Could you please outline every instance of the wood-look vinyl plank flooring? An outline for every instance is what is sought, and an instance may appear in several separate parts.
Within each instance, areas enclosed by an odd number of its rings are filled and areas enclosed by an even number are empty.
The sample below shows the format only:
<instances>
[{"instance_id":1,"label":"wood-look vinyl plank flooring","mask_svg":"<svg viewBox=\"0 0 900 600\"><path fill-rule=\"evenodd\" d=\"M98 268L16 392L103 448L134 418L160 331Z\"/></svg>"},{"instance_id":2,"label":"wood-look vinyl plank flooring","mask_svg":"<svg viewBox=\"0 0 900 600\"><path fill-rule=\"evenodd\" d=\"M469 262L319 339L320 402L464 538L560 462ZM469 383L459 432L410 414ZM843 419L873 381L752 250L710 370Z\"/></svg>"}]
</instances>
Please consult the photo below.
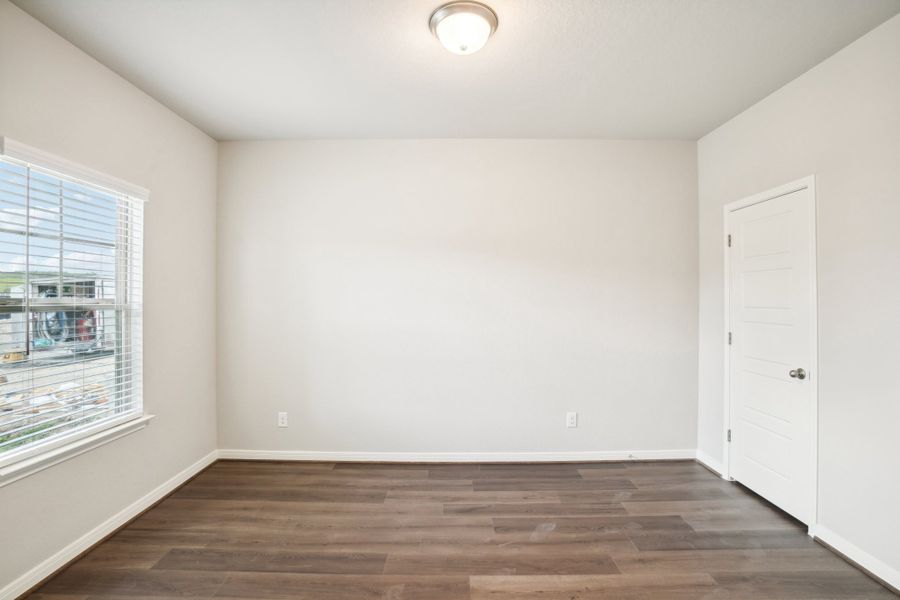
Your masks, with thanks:
<instances>
[{"instance_id":1,"label":"wood-look vinyl plank flooring","mask_svg":"<svg viewBox=\"0 0 900 600\"><path fill-rule=\"evenodd\" d=\"M738 485L723 481L694 462L515 464L394 464L219 461L37 589L28 600L651 600L786 599L795 600L838 600L896 598L889 590L810 539L801 525Z\"/></svg>"}]
</instances>

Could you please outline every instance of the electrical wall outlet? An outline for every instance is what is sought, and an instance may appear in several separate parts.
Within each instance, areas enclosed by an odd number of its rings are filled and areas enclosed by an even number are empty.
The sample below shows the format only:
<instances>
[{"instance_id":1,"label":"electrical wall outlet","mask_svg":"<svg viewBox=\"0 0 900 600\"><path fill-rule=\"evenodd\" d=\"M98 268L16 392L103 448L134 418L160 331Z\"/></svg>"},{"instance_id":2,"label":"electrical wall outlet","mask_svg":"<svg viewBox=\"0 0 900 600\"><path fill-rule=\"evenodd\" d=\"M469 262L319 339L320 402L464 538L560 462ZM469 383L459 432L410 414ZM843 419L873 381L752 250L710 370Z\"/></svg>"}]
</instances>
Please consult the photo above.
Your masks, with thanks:
<instances>
[{"instance_id":1,"label":"electrical wall outlet","mask_svg":"<svg viewBox=\"0 0 900 600\"><path fill-rule=\"evenodd\" d=\"M566 424L567 428L576 428L578 423L578 417L577 412L566 412Z\"/></svg>"},{"instance_id":2,"label":"electrical wall outlet","mask_svg":"<svg viewBox=\"0 0 900 600\"><path fill-rule=\"evenodd\" d=\"M288 427L288 416L287 412L279 412L277 416L277 427L284 428Z\"/></svg>"}]
</instances>

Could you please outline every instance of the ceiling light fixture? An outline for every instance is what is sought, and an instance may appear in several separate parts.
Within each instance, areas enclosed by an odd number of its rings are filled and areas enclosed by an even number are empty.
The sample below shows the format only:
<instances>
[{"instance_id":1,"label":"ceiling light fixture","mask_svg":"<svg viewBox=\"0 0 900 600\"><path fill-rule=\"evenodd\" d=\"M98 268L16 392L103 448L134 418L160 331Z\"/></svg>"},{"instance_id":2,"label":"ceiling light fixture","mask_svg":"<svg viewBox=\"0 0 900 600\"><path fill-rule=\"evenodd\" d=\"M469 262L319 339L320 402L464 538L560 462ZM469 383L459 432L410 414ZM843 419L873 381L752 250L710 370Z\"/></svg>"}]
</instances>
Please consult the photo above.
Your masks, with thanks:
<instances>
[{"instance_id":1,"label":"ceiling light fixture","mask_svg":"<svg viewBox=\"0 0 900 600\"><path fill-rule=\"evenodd\" d=\"M486 44L489 38L498 27L498 19L496 13L489 7L478 2L468 1L458 1L446 4L435 10L430 17L429 25L432 32L446 49L456 54L467 55L478 51Z\"/></svg>"}]
</instances>

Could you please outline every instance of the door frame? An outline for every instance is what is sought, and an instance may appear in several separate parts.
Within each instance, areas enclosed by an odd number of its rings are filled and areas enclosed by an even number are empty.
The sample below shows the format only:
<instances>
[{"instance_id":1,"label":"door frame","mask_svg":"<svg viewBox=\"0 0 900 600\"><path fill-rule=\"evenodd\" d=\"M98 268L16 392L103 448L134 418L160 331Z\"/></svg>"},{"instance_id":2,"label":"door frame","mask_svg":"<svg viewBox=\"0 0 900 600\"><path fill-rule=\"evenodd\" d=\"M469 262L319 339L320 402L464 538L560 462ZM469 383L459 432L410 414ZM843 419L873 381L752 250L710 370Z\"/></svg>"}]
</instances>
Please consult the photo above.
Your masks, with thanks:
<instances>
[{"instance_id":1,"label":"door frame","mask_svg":"<svg viewBox=\"0 0 900 600\"><path fill-rule=\"evenodd\" d=\"M811 447L810 452L811 488L808 499L811 521L808 525L811 531L817 520L818 480L818 360L817 265L816 211L817 203L814 174L794 181L744 198L727 204L723 207L724 305L723 355L724 359L723 396L723 427L722 436L724 464L723 478L733 481L731 470L731 444L728 440L728 432L731 428L731 347L728 340L728 334L731 330L731 278L730 251L727 241L729 233L729 217L733 212L805 189L810 191L809 232L810 285L811 337L810 375L808 381L811 386Z\"/></svg>"}]
</instances>

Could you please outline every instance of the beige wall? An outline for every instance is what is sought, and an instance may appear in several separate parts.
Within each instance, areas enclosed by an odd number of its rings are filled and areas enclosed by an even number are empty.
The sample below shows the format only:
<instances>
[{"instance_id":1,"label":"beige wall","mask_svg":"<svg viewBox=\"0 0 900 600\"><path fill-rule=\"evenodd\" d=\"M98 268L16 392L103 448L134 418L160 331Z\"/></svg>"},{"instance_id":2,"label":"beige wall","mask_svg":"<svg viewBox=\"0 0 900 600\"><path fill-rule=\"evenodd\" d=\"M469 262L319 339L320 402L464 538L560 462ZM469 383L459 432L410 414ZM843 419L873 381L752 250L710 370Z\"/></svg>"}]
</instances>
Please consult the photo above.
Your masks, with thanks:
<instances>
[{"instance_id":1,"label":"beige wall","mask_svg":"<svg viewBox=\"0 0 900 600\"><path fill-rule=\"evenodd\" d=\"M900 361L900 175L900 17L894 18L699 141L698 149L700 220L700 296L699 449L717 459L722 459L722 354L723 324L722 205L729 202L808 175L816 175L818 210L819 367L819 523L896 570L900 568L900 440L900 383L895 374Z\"/></svg>"},{"instance_id":2,"label":"beige wall","mask_svg":"<svg viewBox=\"0 0 900 600\"><path fill-rule=\"evenodd\" d=\"M551 452L694 449L696 436L696 154L693 142L474 140L227 142L219 147L219 439L221 448L280 450L412 453ZM566 430L563 415L570 410L580 413L579 428ZM276 412L289 411L290 428L276 429Z\"/></svg>"},{"instance_id":3,"label":"beige wall","mask_svg":"<svg viewBox=\"0 0 900 600\"><path fill-rule=\"evenodd\" d=\"M217 143L7 2L0 0L0 134L148 188L153 196L146 208L145 243L145 411L157 415L148 428L0 489L0 513L3 522L0 549L0 588L215 449L215 211Z\"/></svg>"}]
</instances>

